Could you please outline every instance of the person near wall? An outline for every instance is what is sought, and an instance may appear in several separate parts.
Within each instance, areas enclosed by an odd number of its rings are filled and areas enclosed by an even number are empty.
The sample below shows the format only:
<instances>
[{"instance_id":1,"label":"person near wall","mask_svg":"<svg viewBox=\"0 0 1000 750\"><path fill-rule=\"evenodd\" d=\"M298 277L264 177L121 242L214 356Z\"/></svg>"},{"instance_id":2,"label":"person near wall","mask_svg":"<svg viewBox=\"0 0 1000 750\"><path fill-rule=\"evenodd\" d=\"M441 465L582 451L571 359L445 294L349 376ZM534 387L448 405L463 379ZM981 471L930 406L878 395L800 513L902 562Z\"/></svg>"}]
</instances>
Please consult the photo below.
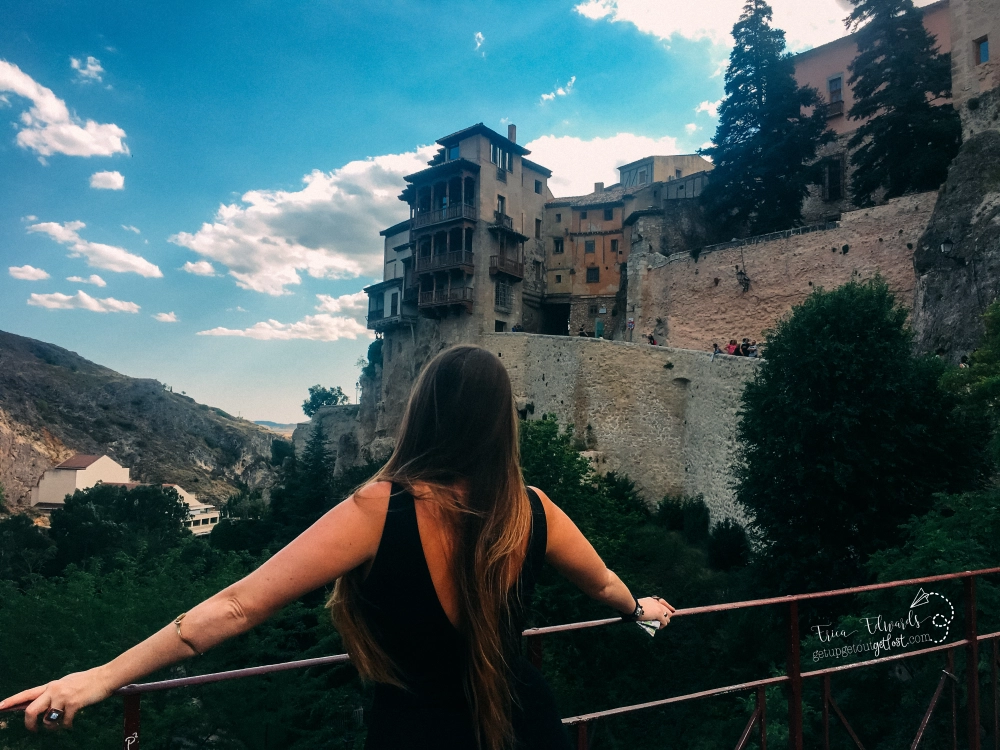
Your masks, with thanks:
<instances>
[{"instance_id":1,"label":"person near wall","mask_svg":"<svg viewBox=\"0 0 1000 750\"><path fill-rule=\"evenodd\" d=\"M736 339L731 339L729 343L726 348L727 354L732 355L737 354L738 346Z\"/></svg>"},{"instance_id":2,"label":"person near wall","mask_svg":"<svg viewBox=\"0 0 1000 750\"><path fill-rule=\"evenodd\" d=\"M750 343L748 338L743 338L738 351L738 354L745 357L749 356Z\"/></svg>"},{"instance_id":3,"label":"person near wall","mask_svg":"<svg viewBox=\"0 0 1000 750\"><path fill-rule=\"evenodd\" d=\"M747 356L753 358L757 358L759 351L757 341L753 339L750 343Z\"/></svg>"},{"instance_id":4,"label":"person near wall","mask_svg":"<svg viewBox=\"0 0 1000 750\"><path fill-rule=\"evenodd\" d=\"M353 662L363 678L376 683L365 748L375 750L570 750L553 696L541 675L519 653L519 638L540 566L547 562L588 595L620 613L623 619L669 623L673 608L660 597L637 598L604 563L570 518L541 490L525 486L520 470L517 417L509 377L497 356L479 347L457 346L441 352L424 368L412 391L391 458L373 478L250 575L213 596L108 663L21 692L0 702L0 710L24 703L27 729L71 727L78 710L107 698L116 689L215 646L250 629L307 592L337 581L328 605Z\"/></svg>"},{"instance_id":5,"label":"person near wall","mask_svg":"<svg viewBox=\"0 0 1000 750\"><path fill-rule=\"evenodd\" d=\"M712 356L710 361L714 361L717 356L723 353L722 349L721 349L717 343L713 343L713 349Z\"/></svg>"}]
</instances>

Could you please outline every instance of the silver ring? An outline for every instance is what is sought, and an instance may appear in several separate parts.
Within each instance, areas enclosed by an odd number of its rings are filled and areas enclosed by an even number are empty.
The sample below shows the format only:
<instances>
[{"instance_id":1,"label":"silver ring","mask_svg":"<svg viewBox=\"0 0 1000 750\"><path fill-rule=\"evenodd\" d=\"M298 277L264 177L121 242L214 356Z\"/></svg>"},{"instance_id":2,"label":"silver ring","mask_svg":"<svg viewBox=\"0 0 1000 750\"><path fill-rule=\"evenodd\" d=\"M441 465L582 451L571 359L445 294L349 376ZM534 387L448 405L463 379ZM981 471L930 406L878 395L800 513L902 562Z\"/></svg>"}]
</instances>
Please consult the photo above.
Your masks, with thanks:
<instances>
[{"instance_id":1,"label":"silver ring","mask_svg":"<svg viewBox=\"0 0 1000 750\"><path fill-rule=\"evenodd\" d=\"M43 716L43 721L51 723L60 723L65 713L63 709L49 708Z\"/></svg>"}]
</instances>

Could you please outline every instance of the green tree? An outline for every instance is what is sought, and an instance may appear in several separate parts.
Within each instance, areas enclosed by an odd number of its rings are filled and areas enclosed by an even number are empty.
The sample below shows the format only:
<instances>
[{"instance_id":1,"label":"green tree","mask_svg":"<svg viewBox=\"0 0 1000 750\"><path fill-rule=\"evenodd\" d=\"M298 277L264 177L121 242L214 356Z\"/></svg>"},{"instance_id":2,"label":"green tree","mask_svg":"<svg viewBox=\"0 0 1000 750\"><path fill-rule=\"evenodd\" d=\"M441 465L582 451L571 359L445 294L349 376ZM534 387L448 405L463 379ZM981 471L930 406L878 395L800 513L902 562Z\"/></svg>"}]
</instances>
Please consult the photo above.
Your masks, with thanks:
<instances>
[{"instance_id":1,"label":"green tree","mask_svg":"<svg viewBox=\"0 0 1000 750\"><path fill-rule=\"evenodd\" d=\"M884 281L876 279L866 283L850 283L832 292L816 291L768 334L767 354L753 381L746 386L736 428L743 458L736 467L736 497L748 514L761 543L757 561L767 584L782 593L826 589L864 581L862 565L870 554L901 542L900 524L929 510L934 493L972 488L982 477L983 425L961 418L956 398L938 385L944 365L939 359L913 357L906 309L898 305Z\"/></svg>"},{"instance_id":2,"label":"green tree","mask_svg":"<svg viewBox=\"0 0 1000 750\"><path fill-rule=\"evenodd\" d=\"M135 555L142 551L152 554L160 553L174 546L189 533L182 525L188 514L187 507L173 488L159 485L140 485L131 487L101 483L87 490L79 490L66 498L65 505L52 512L50 535L59 550L52 563L57 571L72 563L78 564L90 558L98 557L110 560L120 553Z\"/></svg>"},{"instance_id":3,"label":"green tree","mask_svg":"<svg viewBox=\"0 0 1000 750\"><path fill-rule=\"evenodd\" d=\"M0 580L12 581L20 585L31 579L33 575L41 573L45 564L55 553L54 545L43 530L36 526L29 517L19 514L0 520Z\"/></svg>"},{"instance_id":4,"label":"green tree","mask_svg":"<svg viewBox=\"0 0 1000 750\"><path fill-rule=\"evenodd\" d=\"M858 55L849 66L855 103L849 113L850 118L863 122L849 141L849 147L855 150L850 160L855 169L852 179L853 200L858 205L871 204L877 191L884 189L887 199L909 192L935 189L946 179L948 166L961 146L961 123L951 104L941 104L951 93L950 56L935 52L936 41L925 28L922 14L911 0L851 0L854 7L847 20L848 28L857 31Z\"/></svg>"},{"instance_id":5,"label":"green tree","mask_svg":"<svg viewBox=\"0 0 1000 750\"><path fill-rule=\"evenodd\" d=\"M731 55L725 81L726 96L720 107L719 122L713 146L702 151L715 163L710 182L702 197L703 205L727 237L746 232L753 234L769 232L794 226L801 222L801 205L816 177L814 162L818 147L833 137L826 129L826 116L815 89L798 86L794 77L794 64L786 49L784 32L771 26L772 9L764 0L748 0L732 32L736 43Z\"/></svg>"},{"instance_id":6,"label":"green tree","mask_svg":"<svg viewBox=\"0 0 1000 750\"><path fill-rule=\"evenodd\" d=\"M314 416L322 407L343 405L349 403L349 398L342 390L340 386L335 386L332 388L325 388L318 384L308 388L309 397L302 405L303 412L309 417Z\"/></svg>"}]
</instances>

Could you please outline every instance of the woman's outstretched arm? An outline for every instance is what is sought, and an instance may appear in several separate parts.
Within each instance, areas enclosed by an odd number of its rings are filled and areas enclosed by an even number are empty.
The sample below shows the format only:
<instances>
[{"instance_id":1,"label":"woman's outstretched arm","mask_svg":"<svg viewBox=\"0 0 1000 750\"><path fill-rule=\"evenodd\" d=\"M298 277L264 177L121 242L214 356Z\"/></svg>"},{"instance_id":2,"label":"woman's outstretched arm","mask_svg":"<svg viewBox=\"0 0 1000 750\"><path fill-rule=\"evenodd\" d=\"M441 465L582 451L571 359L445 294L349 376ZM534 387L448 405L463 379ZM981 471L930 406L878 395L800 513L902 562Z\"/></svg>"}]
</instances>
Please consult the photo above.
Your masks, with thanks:
<instances>
[{"instance_id":1,"label":"woman's outstretched arm","mask_svg":"<svg viewBox=\"0 0 1000 750\"><path fill-rule=\"evenodd\" d=\"M613 608L625 615L633 614L637 600L643 609L642 621L658 620L663 627L667 625L674 608L664 600L656 597L635 598L628 588L613 571L609 570L599 555L572 520L540 490L533 488L541 498L546 515L547 537L546 560L588 596Z\"/></svg>"},{"instance_id":2,"label":"woman's outstretched arm","mask_svg":"<svg viewBox=\"0 0 1000 750\"><path fill-rule=\"evenodd\" d=\"M373 558L377 550L388 505L389 483L376 483L365 488L338 505L251 574L191 609L182 620L182 641L173 622L106 664L21 692L0 702L0 710L31 701L25 712L26 727L33 731L37 728L39 716L49 709L62 709L65 713L61 724L69 728L78 709L105 699L115 690L157 670L195 655L192 647L201 653L234 636L244 633L265 620L289 602L336 579Z\"/></svg>"}]
</instances>

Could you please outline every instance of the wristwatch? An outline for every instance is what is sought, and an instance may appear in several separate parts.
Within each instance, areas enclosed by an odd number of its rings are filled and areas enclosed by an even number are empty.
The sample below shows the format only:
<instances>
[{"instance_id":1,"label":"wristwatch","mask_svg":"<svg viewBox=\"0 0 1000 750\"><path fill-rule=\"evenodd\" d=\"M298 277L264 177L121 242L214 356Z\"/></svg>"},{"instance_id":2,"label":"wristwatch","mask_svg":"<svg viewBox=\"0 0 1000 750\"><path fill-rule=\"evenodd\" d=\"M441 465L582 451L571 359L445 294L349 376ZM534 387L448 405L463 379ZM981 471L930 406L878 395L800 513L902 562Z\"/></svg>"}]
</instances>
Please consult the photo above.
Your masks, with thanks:
<instances>
[{"instance_id":1,"label":"wristwatch","mask_svg":"<svg viewBox=\"0 0 1000 750\"><path fill-rule=\"evenodd\" d=\"M637 598L635 601L635 610L630 614L623 614L622 619L626 621L638 621L644 614L644 610Z\"/></svg>"}]
</instances>

